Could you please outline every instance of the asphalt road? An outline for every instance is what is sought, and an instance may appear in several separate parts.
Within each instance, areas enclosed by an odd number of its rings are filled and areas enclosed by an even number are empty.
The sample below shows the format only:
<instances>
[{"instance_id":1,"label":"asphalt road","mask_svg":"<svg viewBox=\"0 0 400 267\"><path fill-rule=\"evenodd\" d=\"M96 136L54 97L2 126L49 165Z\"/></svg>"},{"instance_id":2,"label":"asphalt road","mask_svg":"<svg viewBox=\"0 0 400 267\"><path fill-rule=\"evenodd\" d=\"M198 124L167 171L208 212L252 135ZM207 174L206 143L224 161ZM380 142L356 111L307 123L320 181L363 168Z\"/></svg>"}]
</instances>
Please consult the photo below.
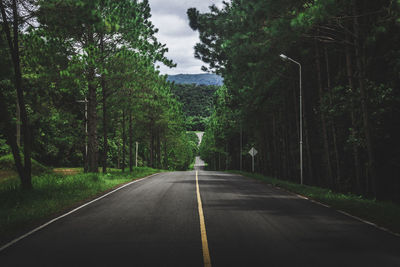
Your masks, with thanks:
<instances>
[{"instance_id":1,"label":"asphalt road","mask_svg":"<svg viewBox=\"0 0 400 267\"><path fill-rule=\"evenodd\" d=\"M203 211L210 258L212 266L400 266L400 238L363 223L332 210L254 180L218 172L208 172L200 170L197 175ZM201 233L195 171L164 173L142 180L124 188L69 215L0 252L0 266L204 266L202 248L203 242Z\"/></svg>"}]
</instances>

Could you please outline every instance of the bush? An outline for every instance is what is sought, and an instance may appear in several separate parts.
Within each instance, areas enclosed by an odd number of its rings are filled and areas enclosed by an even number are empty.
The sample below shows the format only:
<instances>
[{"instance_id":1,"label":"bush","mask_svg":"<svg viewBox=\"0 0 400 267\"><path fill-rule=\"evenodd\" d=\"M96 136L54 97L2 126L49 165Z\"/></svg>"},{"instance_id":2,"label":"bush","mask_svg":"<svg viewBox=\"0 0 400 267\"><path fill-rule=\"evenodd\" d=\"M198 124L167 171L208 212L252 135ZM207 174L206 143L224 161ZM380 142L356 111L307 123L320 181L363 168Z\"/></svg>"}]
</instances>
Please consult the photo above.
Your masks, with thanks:
<instances>
[{"instance_id":1,"label":"bush","mask_svg":"<svg viewBox=\"0 0 400 267\"><path fill-rule=\"evenodd\" d=\"M6 155L10 153L11 153L11 152L8 145L6 144L6 140L0 137L0 156Z\"/></svg>"},{"instance_id":2,"label":"bush","mask_svg":"<svg viewBox=\"0 0 400 267\"><path fill-rule=\"evenodd\" d=\"M8 171L13 170L11 171L16 171L16 169L13 156L12 154L10 154L0 157L0 170ZM51 170L47 167L43 165L36 161L37 160L32 159L32 173L33 175L37 175L45 173L49 173ZM23 156L21 156L22 158L23 160Z\"/></svg>"}]
</instances>

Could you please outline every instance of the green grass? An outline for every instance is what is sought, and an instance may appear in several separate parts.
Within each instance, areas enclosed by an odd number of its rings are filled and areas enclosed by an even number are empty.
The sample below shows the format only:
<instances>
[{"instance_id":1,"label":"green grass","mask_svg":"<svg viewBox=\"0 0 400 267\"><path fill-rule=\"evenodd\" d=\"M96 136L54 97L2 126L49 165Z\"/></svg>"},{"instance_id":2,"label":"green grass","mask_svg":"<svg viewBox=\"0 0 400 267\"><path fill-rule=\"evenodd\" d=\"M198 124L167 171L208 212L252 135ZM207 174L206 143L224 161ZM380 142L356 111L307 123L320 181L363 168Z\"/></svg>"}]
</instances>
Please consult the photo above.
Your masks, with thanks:
<instances>
[{"instance_id":1,"label":"green grass","mask_svg":"<svg viewBox=\"0 0 400 267\"><path fill-rule=\"evenodd\" d=\"M228 171L232 173L242 174L244 176L260 180L275 186L280 187L292 192L305 196L309 198L328 205L335 209L344 211L358 217L372 222L382 227L384 227L396 233L400 233L400 205L390 202L380 201L362 198L363 197L352 194L335 193L328 189L304 185L297 184L286 181L264 176L257 174L235 171Z\"/></svg>"},{"instance_id":2,"label":"green grass","mask_svg":"<svg viewBox=\"0 0 400 267\"><path fill-rule=\"evenodd\" d=\"M195 160L193 160L193 162L189 165L188 170L194 170Z\"/></svg>"},{"instance_id":3,"label":"green grass","mask_svg":"<svg viewBox=\"0 0 400 267\"><path fill-rule=\"evenodd\" d=\"M132 173L116 171L105 174L87 174L81 173L73 175L43 174L45 175L33 177L32 181L34 189L30 191L21 191L19 187L19 181L17 178L4 180L0 182L0 244L49 219L103 193L104 192L114 188L121 184L126 183L138 178L144 177L160 171L150 168L139 167L134 169Z\"/></svg>"}]
</instances>

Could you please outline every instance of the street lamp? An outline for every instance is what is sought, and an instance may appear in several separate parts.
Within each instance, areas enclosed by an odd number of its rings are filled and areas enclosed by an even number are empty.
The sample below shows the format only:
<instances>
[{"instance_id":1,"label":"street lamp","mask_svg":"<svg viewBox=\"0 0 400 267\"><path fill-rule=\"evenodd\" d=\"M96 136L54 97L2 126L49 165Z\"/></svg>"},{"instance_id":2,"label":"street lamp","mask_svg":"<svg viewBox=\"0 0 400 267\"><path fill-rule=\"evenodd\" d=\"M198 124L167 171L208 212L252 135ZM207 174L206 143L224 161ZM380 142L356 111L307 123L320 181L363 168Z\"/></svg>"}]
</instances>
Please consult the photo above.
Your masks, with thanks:
<instances>
[{"instance_id":1,"label":"street lamp","mask_svg":"<svg viewBox=\"0 0 400 267\"><path fill-rule=\"evenodd\" d=\"M285 61L290 61L298 65L299 67L299 81L300 86L299 101L299 116L300 136L299 140L300 148L300 181L302 185L303 183L303 143L302 124L302 117L303 119L302 110L302 81L301 68L301 64L298 62L283 54L281 54L280 57Z\"/></svg>"}]
</instances>

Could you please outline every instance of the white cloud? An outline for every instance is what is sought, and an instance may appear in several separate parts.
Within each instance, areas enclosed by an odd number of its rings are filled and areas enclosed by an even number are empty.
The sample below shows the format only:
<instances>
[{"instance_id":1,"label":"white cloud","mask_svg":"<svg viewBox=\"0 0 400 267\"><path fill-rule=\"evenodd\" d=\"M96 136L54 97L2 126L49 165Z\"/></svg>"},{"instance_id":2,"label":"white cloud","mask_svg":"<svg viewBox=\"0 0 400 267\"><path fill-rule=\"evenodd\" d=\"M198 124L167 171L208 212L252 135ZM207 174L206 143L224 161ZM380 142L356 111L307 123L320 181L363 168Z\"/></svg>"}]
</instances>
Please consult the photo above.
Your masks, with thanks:
<instances>
[{"instance_id":1,"label":"white cloud","mask_svg":"<svg viewBox=\"0 0 400 267\"><path fill-rule=\"evenodd\" d=\"M195 7L202 12L208 11L208 7L214 4L221 8L222 4L222 0L149 0L151 6L152 12L156 13L160 13L179 14L185 15L188 8Z\"/></svg>"},{"instance_id":2,"label":"white cloud","mask_svg":"<svg viewBox=\"0 0 400 267\"><path fill-rule=\"evenodd\" d=\"M193 32L188 25L188 21L182 18L172 14L157 14L152 16L152 21L157 27L160 30L159 35L164 36L177 36L188 35L193 34Z\"/></svg>"},{"instance_id":3,"label":"white cloud","mask_svg":"<svg viewBox=\"0 0 400 267\"><path fill-rule=\"evenodd\" d=\"M186 14L187 9L193 7L197 8L201 12L207 12L210 5L215 4L219 7L222 7L222 0L149 0L152 12L152 22L159 30L156 36L160 42L166 44L169 50L169 52L165 55L179 65L171 69L162 65L159 67L162 74L196 73L202 73L201 67L204 63L199 60L194 58L194 47L197 42L199 42L198 33L193 31L189 26L189 21Z\"/></svg>"}]
</instances>

